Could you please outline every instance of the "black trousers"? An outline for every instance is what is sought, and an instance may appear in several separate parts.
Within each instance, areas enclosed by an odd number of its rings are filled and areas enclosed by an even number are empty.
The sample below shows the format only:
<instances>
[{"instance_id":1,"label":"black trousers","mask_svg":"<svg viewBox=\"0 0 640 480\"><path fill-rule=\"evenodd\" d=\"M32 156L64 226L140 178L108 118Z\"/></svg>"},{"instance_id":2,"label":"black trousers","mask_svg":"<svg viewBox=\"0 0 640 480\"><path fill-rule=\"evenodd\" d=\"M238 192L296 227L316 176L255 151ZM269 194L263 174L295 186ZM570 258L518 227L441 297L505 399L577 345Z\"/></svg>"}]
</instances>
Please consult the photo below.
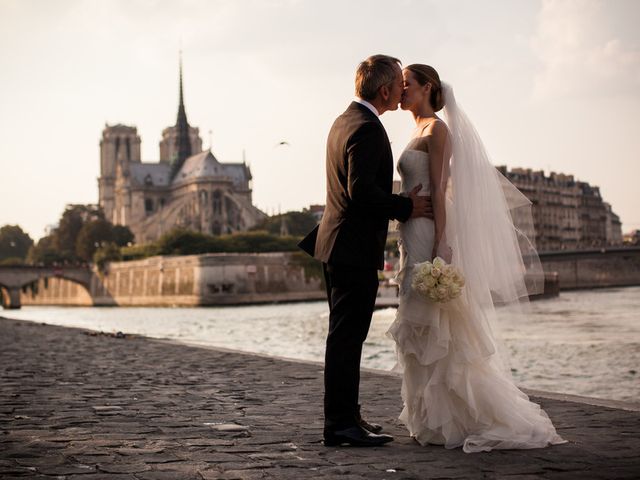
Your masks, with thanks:
<instances>
[{"instance_id":1,"label":"black trousers","mask_svg":"<svg viewBox=\"0 0 640 480\"><path fill-rule=\"evenodd\" d=\"M324 380L325 392L324 401L325 429L340 429L355 425L358 405L361 354L363 345L368 333L374 308L378 285L377 268L358 268L323 264L330 310L329 327L326 344Z\"/></svg>"}]
</instances>

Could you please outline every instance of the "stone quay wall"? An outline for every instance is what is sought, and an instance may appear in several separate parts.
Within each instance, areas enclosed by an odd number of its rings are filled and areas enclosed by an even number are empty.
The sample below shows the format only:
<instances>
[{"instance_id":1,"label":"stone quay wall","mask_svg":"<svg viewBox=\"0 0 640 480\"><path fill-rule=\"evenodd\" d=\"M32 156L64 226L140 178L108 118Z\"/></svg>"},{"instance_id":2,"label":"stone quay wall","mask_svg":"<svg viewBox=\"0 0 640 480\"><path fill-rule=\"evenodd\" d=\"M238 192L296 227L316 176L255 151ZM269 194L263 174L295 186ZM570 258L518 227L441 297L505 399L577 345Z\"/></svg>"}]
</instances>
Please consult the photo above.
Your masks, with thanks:
<instances>
[{"instance_id":1,"label":"stone quay wall","mask_svg":"<svg viewBox=\"0 0 640 480\"><path fill-rule=\"evenodd\" d=\"M610 248L584 251L554 252L539 254L545 272L558 272L560 290L599 288L640 285L640 246L631 248Z\"/></svg>"},{"instance_id":2,"label":"stone quay wall","mask_svg":"<svg viewBox=\"0 0 640 480\"><path fill-rule=\"evenodd\" d=\"M301 253L264 253L260 254L214 254L183 256L161 256L135 261L111 263L105 273L94 272L89 291L78 284L59 278L40 279L34 296L30 291L21 294L21 304L26 305L146 306L186 306L231 305L299 301L325 298L319 270L309 269L309 263Z\"/></svg>"},{"instance_id":3,"label":"stone quay wall","mask_svg":"<svg viewBox=\"0 0 640 480\"><path fill-rule=\"evenodd\" d=\"M316 300L325 300L319 264L301 253L265 253L261 254L213 254L169 257L161 256L135 261L111 263L104 274L94 273L89 290L74 282L54 277L39 280L35 297L31 292L21 293L21 303L25 305L144 306L191 306L230 305ZM544 253L540 255L545 273L558 272L560 290L640 285L640 248L619 248L602 250Z\"/></svg>"}]
</instances>

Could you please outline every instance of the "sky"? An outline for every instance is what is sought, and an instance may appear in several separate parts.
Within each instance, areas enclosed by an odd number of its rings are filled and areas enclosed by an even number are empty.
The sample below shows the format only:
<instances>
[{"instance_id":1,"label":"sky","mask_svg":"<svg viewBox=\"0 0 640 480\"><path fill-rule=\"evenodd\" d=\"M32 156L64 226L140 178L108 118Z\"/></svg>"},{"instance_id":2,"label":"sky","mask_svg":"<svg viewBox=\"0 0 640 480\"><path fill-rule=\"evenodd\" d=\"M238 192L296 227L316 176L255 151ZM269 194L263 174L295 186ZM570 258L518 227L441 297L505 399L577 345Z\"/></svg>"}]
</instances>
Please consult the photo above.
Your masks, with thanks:
<instances>
[{"instance_id":1,"label":"sky","mask_svg":"<svg viewBox=\"0 0 640 480\"><path fill-rule=\"evenodd\" d=\"M456 97L478 129L494 164L566 173L597 186L623 222L623 233L640 227L638 184L640 173L640 3L635 0L395 0L260 0L0 0L0 225L19 224L36 240L60 218L66 204L98 202L99 143L104 125L120 123L136 126L142 139L142 161L158 162L161 129L176 123L179 53L182 49L186 111L190 125L199 127L204 144L223 162L240 162L244 156L253 173L253 202L269 215L325 203L325 140L331 124L353 98L354 73L359 62L371 54L384 53L400 58L404 64L425 63L434 66L456 92ZM411 114L400 110L382 115L397 160L414 127Z\"/></svg>"}]
</instances>

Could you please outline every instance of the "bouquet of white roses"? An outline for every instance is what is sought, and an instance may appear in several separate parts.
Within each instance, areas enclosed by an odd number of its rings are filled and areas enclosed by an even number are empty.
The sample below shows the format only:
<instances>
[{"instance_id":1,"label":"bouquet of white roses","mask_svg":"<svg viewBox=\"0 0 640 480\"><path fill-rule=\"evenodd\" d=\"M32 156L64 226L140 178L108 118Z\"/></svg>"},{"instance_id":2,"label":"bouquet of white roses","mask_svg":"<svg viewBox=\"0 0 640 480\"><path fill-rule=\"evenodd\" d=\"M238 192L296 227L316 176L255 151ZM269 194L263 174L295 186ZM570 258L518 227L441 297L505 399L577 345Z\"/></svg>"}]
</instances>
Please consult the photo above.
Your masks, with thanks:
<instances>
[{"instance_id":1,"label":"bouquet of white roses","mask_svg":"<svg viewBox=\"0 0 640 480\"><path fill-rule=\"evenodd\" d=\"M465 283L464 277L459 270L452 265L448 264L440 257L436 257L432 262L426 261L422 263L415 264L412 282L413 289L421 295L434 302L445 303L460 296L463 287Z\"/></svg>"}]
</instances>

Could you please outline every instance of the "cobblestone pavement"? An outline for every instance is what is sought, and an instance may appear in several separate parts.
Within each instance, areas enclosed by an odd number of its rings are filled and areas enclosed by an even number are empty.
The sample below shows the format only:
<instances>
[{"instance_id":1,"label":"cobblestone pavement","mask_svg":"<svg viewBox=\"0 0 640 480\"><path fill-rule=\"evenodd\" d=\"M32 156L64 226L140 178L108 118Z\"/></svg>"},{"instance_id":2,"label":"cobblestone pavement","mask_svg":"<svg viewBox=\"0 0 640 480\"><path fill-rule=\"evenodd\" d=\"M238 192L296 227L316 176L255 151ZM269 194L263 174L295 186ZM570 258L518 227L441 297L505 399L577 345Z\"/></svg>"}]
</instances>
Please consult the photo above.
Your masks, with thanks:
<instances>
[{"instance_id":1,"label":"cobblestone pavement","mask_svg":"<svg viewBox=\"0 0 640 480\"><path fill-rule=\"evenodd\" d=\"M561 478L606 479L640 478L640 412L601 407L537 397L569 444L539 450L497 451L485 454L464 454L460 449L449 450L436 446L424 448L412 442L396 419L400 411L399 378L370 372L363 373L361 398L366 419L382 423L397 441L380 448L329 448L322 446L321 400L322 366L126 335L121 337L80 330L0 318L0 479L22 478L91 480L234 479L447 479L557 479Z\"/></svg>"}]
</instances>

